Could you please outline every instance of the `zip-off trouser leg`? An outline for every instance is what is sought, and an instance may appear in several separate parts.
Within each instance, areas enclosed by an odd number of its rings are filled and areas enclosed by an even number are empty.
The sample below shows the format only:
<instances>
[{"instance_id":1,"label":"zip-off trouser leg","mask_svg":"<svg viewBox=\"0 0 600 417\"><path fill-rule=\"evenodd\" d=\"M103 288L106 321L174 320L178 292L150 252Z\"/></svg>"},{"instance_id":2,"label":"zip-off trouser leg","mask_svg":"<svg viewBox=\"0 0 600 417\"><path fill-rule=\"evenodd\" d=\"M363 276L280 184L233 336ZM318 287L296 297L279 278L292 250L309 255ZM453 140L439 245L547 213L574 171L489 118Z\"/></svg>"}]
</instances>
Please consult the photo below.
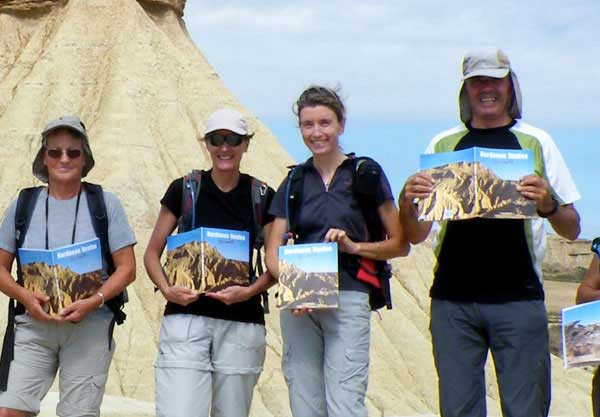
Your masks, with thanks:
<instances>
[{"instance_id":1,"label":"zip-off trouser leg","mask_svg":"<svg viewBox=\"0 0 600 417\"><path fill-rule=\"evenodd\" d=\"M253 391L263 366L265 355L265 327L257 324L237 322L183 314L164 316L161 331L155 377L156 383L156 416L162 417L245 417L249 415Z\"/></svg>"}]
</instances>

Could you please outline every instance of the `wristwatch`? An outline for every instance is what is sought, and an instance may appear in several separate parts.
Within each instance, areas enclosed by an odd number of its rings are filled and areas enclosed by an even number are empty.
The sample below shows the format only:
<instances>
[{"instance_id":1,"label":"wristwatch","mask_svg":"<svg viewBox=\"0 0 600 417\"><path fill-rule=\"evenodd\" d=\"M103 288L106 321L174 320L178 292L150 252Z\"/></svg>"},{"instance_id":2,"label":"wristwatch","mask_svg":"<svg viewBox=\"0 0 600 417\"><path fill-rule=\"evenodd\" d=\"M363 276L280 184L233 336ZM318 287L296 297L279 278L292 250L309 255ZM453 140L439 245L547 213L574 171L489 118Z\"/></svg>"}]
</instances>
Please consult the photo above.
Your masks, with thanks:
<instances>
[{"instance_id":1,"label":"wristwatch","mask_svg":"<svg viewBox=\"0 0 600 417\"><path fill-rule=\"evenodd\" d=\"M548 212L541 212L538 208L537 212L538 216L542 218L547 218L553 215L557 212L559 208L559 204L557 200L553 197L552 196L553 205L552 209Z\"/></svg>"}]
</instances>

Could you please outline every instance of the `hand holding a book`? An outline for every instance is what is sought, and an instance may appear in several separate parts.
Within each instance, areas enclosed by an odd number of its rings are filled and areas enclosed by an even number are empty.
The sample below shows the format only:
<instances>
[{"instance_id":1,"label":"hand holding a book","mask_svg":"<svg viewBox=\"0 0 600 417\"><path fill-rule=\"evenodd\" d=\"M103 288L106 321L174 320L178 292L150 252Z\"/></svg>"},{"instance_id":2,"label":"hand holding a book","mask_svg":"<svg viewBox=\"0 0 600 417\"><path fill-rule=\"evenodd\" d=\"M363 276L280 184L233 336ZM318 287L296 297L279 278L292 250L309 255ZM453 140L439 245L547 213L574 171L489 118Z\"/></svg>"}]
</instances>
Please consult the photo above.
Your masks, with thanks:
<instances>
[{"instance_id":1,"label":"hand holding a book","mask_svg":"<svg viewBox=\"0 0 600 417\"><path fill-rule=\"evenodd\" d=\"M37 292L28 291L26 298L19 301L25 306L28 315L29 315L37 320L44 321L50 321L55 319L48 314L48 308L47 304L50 299L48 295L36 293Z\"/></svg>"},{"instance_id":2,"label":"hand holding a book","mask_svg":"<svg viewBox=\"0 0 600 417\"><path fill-rule=\"evenodd\" d=\"M168 284L161 287L161 292L165 298L169 301L179 305L186 306L194 302L199 298L199 294L194 293L190 288L178 286L169 286Z\"/></svg>"},{"instance_id":3,"label":"hand holding a book","mask_svg":"<svg viewBox=\"0 0 600 417\"><path fill-rule=\"evenodd\" d=\"M296 316L294 317L299 317L305 314L308 314L313 312L313 309L309 308L295 308L297 309L292 309L292 315Z\"/></svg>"},{"instance_id":4,"label":"hand holding a book","mask_svg":"<svg viewBox=\"0 0 600 417\"><path fill-rule=\"evenodd\" d=\"M334 228L330 228L326 234L323 242L337 242L339 250L342 252L350 254L358 254L360 250L360 246L355 242L350 239L347 234L344 230Z\"/></svg>"},{"instance_id":5,"label":"hand holding a book","mask_svg":"<svg viewBox=\"0 0 600 417\"><path fill-rule=\"evenodd\" d=\"M251 298L252 294L249 287L235 285L227 287L216 292L209 292L205 294L207 297L215 299L220 301L227 305L229 305L245 301Z\"/></svg>"},{"instance_id":6,"label":"hand holding a book","mask_svg":"<svg viewBox=\"0 0 600 417\"><path fill-rule=\"evenodd\" d=\"M433 177L426 171L421 171L412 175L406 181L401 194L402 199L411 204L412 204L415 199L424 199L430 196L433 191L435 183Z\"/></svg>"},{"instance_id":7,"label":"hand holding a book","mask_svg":"<svg viewBox=\"0 0 600 417\"><path fill-rule=\"evenodd\" d=\"M539 212L548 213L552 211L556 202L553 198L547 181L543 178L535 174L531 174L520 179L517 189L525 198L535 201Z\"/></svg>"},{"instance_id":8,"label":"hand holding a book","mask_svg":"<svg viewBox=\"0 0 600 417\"><path fill-rule=\"evenodd\" d=\"M59 314L60 320L73 323L78 323L84 319L89 313L97 309L99 305L99 299L95 294L89 297L75 301L71 304L63 309Z\"/></svg>"}]
</instances>

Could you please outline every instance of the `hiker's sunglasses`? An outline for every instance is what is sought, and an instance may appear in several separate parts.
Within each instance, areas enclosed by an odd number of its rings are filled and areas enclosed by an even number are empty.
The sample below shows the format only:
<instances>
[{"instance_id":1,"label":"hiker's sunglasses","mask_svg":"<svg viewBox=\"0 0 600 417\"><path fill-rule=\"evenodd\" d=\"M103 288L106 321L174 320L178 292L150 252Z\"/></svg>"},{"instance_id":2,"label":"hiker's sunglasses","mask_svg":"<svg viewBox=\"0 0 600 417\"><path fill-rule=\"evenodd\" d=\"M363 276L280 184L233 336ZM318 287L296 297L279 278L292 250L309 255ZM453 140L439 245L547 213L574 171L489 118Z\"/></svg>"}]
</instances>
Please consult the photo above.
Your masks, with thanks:
<instances>
[{"instance_id":1,"label":"hiker's sunglasses","mask_svg":"<svg viewBox=\"0 0 600 417\"><path fill-rule=\"evenodd\" d=\"M66 149L58 148L48 148L46 152L49 157L53 159L59 159L65 154L70 159L75 159L79 158L82 154L82 149L70 148Z\"/></svg>"},{"instance_id":2,"label":"hiker's sunglasses","mask_svg":"<svg viewBox=\"0 0 600 417\"><path fill-rule=\"evenodd\" d=\"M247 137L245 136L234 133L229 133L225 135L220 133L209 133L205 138L208 143L213 146L217 147L221 146L225 143L230 146L235 147L239 146L244 140Z\"/></svg>"}]
</instances>

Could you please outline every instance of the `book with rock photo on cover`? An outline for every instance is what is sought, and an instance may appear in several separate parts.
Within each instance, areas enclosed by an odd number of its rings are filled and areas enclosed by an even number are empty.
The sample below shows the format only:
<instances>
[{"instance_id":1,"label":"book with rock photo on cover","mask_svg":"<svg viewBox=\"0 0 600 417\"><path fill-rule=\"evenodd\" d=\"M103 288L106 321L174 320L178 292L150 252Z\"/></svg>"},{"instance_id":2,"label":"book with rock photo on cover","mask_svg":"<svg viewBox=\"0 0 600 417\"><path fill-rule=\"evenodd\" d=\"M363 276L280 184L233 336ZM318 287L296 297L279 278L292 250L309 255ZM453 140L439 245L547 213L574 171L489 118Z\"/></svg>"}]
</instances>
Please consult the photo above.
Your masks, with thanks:
<instances>
[{"instance_id":1,"label":"book with rock photo on cover","mask_svg":"<svg viewBox=\"0 0 600 417\"><path fill-rule=\"evenodd\" d=\"M202 227L167 237L167 249L166 274L170 285L186 287L198 294L217 291L232 285L249 286L250 260L249 233L245 231Z\"/></svg>"},{"instance_id":2,"label":"book with rock photo on cover","mask_svg":"<svg viewBox=\"0 0 600 417\"><path fill-rule=\"evenodd\" d=\"M31 291L49 296L48 313L52 316L56 316L66 307L78 300L86 298L96 293L103 284L103 277L101 247L100 240L96 238L91 240L51 250L18 248L18 253L23 279L23 286Z\"/></svg>"},{"instance_id":3,"label":"book with rock photo on cover","mask_svg":"<svg viewBox=\"0 0 600 417\"><path fill-rule=\"evenodd\" d=\"M338 250L337 243L333 243L299 244L279 247L279 285L277 306L282 309L307 308L338 308L339 295L338 284Z\"/></svg>"},{"instance_id":4,"label":"book with rock photo on cover","mask_svg":"<svg viewBox=\"0 0 600 417\"><path fill-rule=\"evenodd\" d=\"M562 309L562 334L563 356L564 367L567 368L596 365L600 364L600 301L590 302Z\"/></svg>"},{"instance_id":5,"label":"book with rock photo on cover","mask_svg":"<svg viewBox=\"0 0 600 417\"><path fill-rule=\"evenodd\" d=\"M524 176L534 173L533 151L517 149L499 149L475 147L459 151L420 155L420 168L432 176L435 183L433 193L427 198L416 201L420 221L460 220L478 217L493 218L532 218L536 216L536 206L534 201L525 199L517 189L518 182Z\"/></svg>"}]
</instances>

